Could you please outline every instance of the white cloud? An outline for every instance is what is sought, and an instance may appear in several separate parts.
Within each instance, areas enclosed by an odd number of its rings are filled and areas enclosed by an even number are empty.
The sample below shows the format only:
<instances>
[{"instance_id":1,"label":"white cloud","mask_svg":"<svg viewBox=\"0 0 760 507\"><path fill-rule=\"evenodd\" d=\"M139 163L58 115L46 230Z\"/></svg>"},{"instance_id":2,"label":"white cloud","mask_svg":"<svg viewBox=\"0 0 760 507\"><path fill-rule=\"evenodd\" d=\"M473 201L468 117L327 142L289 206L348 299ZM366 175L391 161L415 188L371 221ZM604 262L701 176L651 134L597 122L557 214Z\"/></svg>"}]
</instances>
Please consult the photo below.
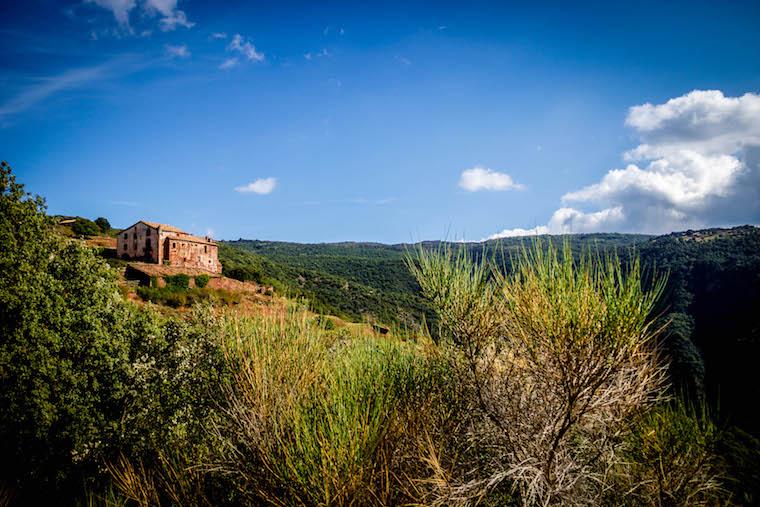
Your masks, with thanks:
<instances>
[{"instance_id":1,"label":"white cloud","mask_svg":"<svg viewBox=\"0 0 760 507\"><path fill-rule=\"evenodd\" d=\"M691 91L657 106L649 103L630 108L625 124L637 131L641 142L637 147L624 153L623 158L630 163L625 168L609 170L598 182L565 194L561 201L582 206L596 206L602 210L588 212L566 206L556 211L546 226L550 233L607 231L661 233L684 229L760 222L760 95L749 93L739 97L725 97L721 91Z\"/></svg>"},{"instance_id":2,"label":"white cloud","mask_svg":"<svg viewBox=\"0 0 760 507\"><path fill-rule=\"evenodd\" d=\"M92 3L100 7L111 11L118 24L123 27L129 29L129 16L130 12L136 5L136 0L87 0L87 3Z\"/></svg>"},{"instance_id":3,"label":"white cloud","mask_svg":"<svg viewBox=\"0 0 760 507\"><path fill-rule=\"evenodd\" d=\"M519 190L524 188L522 184L515 183L510 175L494 171L490 169L477 166L466 170L461 173L459 184L460 187L470 192L474 192L482 190L499 191L514 189Z\"/></svg>"},{"instance_id":4,"label":"white cloud","mask_svg":"<svg viewBox=\"0 0 760 507\"><path fill-rule=\"evenodd\" d=\"M186 45L178 45L176 46L167 44L165 47L166 53L171 57L184 58L188 58L191 54L188 49Z\"/></svg>"},{"instance_id":5,"label":"white cloud","mask_svg":"<svg viewBox=\"0 0 760 507\"><path fill-rule=\"evenodd\" d=\"M210 35L211 40L212 39L226 39L227 37L227 33L225 32L215 32Z\"/></svg>"},{"instance_id":6,"label":"white cloud","mask_svg":"<svg viewBox=\"0 0 760 507\"><path fill-rule=\"evenodd\" d=\"M554 212L547 225L542 225L529 229L516 228L512 229L506 229L484 239L494 239L511 237L552 234L560 234L583 233L605 231L610 232L625 219L622 207L607 208L597 212L587 213L571 208L563 207Z\"/></svg>"},{"instance_id":7,"label":"white cloud","mask_svg":"<svg viewBox=\"0 0 760 507\"><path fill-rule=\"evenodd\" d=\"M177 0L144 0L143 9L150 15L160 14L161 18L159 22L162 31L171 31L175 29L179 26L187 28L192 28L196 23L189 21L184 11L177 9Z\"/></svg>"},{"instance_id":8,"label":"white cloud","mask_svg":"<svg viewBox=\"0 0 760 507\"><path fill-rule=\"evenodd\" d=\"M219 66L219 69L225 70L230 69L238 65L239 62L237 57L226 58Z\"/></svg>"},{"instance_id":9,"label":"white cloud","mask_svg":"<svg viewBox=\"0 0 760 507\"><path fill-rule=\"evenodd\" d=\"M250 42L246 41L244 37L239 34L235 34L227 48L230 51L237 51L250 61L262 62L265 58L265 55L257 51L254 45Z\"/></svg>"},{"instance_id":10,"label":"white cloud","mask_svg":"<svg viewBox=\"0 0 760 507\"><path fill-rule=\"evenodd\" d=\"M241 193L255 193L261 195L269 194L275 189L277 182L276 178L272 177L258 179L246 185L235 187L234 191Z\"/></svg>"},{"instance_id":11,"label":"white cloud","mask_svg":"<svg viewBox=\"0 0 760 507\"><path fill-rule=\"evenodd\" d=\"M160 16L159 24L162 31L171 31L179 27L192 28L196 23L189 21L185 12L177 8L177 0L141 0L142 9L149 17ZM88 3L91 3L107 10L111 11L119 26L131 33L133 32L129 22L130 13L137 6L137 0L84 0ZM140 34L151 33L148 29Z\"/></svg>"},{"instance_id":12,"label":"white cloud","mask_svg":"<svg viewBox=\"0 0 760 507\"><path fill-rule=\"evenodd\" d=\"M549 230L547 226L538 226L531 229L513 228L515 229L506 229L500 232L494 234L484 239L485 240L490 240L503 238L527 236L531 236L549 234Z\"/></svg>"}]
</instances>

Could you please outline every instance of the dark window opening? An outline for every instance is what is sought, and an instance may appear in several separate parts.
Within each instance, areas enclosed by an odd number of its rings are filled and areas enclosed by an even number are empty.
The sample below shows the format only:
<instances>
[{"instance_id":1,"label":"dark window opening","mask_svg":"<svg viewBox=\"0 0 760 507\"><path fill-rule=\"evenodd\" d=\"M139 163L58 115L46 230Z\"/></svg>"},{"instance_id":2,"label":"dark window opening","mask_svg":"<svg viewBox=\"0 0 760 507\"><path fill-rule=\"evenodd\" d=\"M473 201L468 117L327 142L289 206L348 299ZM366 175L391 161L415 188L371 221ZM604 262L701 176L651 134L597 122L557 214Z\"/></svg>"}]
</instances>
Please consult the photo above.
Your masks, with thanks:
<instances>
[{"instance_id":1,"label":"dark window opening","mask_svg":"<svg viewBox=\"0 0 760 507\"><path fill-rule=\"evenodd\" d=\"M124 238L125 240L128 239L128 233L124 233Z\"/></svg>"},{"instance_id":2,"label":"dark window opening","mask_svg":"<svg viewBox=\"0 0 760 507\"><path fill-rule=\"evenodd\" d=\"M172 248L176 248L176 242L173 242L172 244Z\"/></svg>"}]
</instances>

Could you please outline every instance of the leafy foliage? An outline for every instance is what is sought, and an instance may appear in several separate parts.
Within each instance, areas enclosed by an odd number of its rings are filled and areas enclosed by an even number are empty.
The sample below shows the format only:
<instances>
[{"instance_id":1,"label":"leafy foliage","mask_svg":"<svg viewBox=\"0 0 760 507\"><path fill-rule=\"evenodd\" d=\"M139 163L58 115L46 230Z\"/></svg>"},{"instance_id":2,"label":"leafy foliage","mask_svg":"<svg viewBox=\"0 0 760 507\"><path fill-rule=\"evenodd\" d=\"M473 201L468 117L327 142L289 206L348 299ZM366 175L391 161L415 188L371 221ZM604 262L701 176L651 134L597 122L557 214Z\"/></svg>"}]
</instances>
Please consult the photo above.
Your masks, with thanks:
<instances>
[{"instance_id":1,"label":"leafy foliage","mask_svg":"<svg viewBox=\"0 0 760 507\"><path fill-rule=\"evenodd\" d=\"M120 415L119 399L123 395L130 335L134 330L117 292L114 273L91 250L73 242L61 241L51 233L42 199L29 196L15 180L8 166L3 165L0 182L0 333L0 449L2 475L23 483L30 482L55 486L66 481L74 469L93 460L102 453L103 442L110 439Z\"/></svg>"},{"instance_id":2,"label":"leafy foliage","mask_svg":"<svg viewBox=\"0 0 760 507\"><path fill-rule=\"evenodd\" d=\"M166 286L170 290L180 291L189 289L189 276L185 274L177 274L175 275L167 275L163 276Z\"/></svg>"},{"instance_id":3,"label":"leafy foliage","mask_svg":"<svg viewBox=\"0 0 760 507\"><path fill-rule=\"evenodd\" d=\"M101 232L106 234L110 233L111 229L111 225L109 221L104 217L98 217L94 222L98 227Z\"/></svg>"},{"instance_id":4,"label":"leafy foliage","mask_svg":"<svg viewBox=\"0 0 760 507\"><path fill-rule=\"evenodd\" d=\"M77 217L71 227L74 234L78 236L93 236L98 235L101 231L100 227L94 222L85 218Z\"/></svg>"},{"instance_id":5,"label":"leafy foliage","mask_svg":"<svg viewBox=\"0 0 760 507\"><path fill-rule=\"evenodd\" d=\"M93 487L101 477L102 463L122 453L155 462L161 450L181 446L192 451L200 445L203 422L213 415L211 400L220 399L213 392L225 370L219 363L219 345L208 340L207 322L194 326L162 321L156 315L125 302L119 294L114 271L87 246L56 236L44 212L44 200L25 193L4 162L0 174L0 479L22 503L44 503L47 495L72 498L83 485Z\"/></svg>"},{"instance_id":6,"label":"leafy foliage","mask_svg":"<svg viewBox=\"0 0 760 507\"><path fill-rule=\"evenodd\" d=\"M192 306L197 303L218 303L224 305L236 304L240 302L242 296L238 293L234 293L223 289L198 288L180 289L169 287L141 287L137 288L137 294L145 301L176 308Z\"/></svg>"}]
</instances>

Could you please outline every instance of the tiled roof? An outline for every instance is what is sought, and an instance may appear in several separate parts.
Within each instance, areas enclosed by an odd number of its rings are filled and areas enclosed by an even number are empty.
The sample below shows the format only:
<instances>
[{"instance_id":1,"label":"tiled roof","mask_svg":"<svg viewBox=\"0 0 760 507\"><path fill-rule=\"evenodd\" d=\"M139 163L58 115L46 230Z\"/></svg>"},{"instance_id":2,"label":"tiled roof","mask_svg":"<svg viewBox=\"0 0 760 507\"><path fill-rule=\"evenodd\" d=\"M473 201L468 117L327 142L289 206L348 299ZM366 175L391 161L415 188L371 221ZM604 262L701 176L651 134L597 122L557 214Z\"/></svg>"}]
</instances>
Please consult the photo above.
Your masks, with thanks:
<instances>
[{"instance_id":1,"label":"tiled roof","mask_svg":"<svg viewBox=\"0 0 760 507\"><path fill-rule=\"evenodd\" d=\"M142 220L141 221L152 228L156 229L160 227L163 231L170 232L181 233L186 234L185 231L173 226L166 224L159 223Z\"/></svg>"},{"instance_id":2,"label":"tiled roof","mask_svg":"<svg viewBox=\"0 0 760 507\"><path fill-rule=\"evenodd\" d=\"M212 240L183 233L182 235L172 236L174 235L167 235L166 237L174 240L181 241L187 241L196 243L200 243L212 245L217 244Z\"/></svg>"}]
</instances>

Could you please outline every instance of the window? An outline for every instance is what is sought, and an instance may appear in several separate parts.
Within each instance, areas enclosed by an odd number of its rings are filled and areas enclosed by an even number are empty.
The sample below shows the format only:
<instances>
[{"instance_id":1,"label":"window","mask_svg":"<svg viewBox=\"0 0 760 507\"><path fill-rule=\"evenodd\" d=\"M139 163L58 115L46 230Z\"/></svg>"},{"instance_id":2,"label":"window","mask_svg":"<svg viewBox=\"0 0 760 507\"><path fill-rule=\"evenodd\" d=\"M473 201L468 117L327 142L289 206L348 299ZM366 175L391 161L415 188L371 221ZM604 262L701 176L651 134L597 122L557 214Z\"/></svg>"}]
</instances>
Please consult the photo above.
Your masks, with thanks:
<instances>
[{"instance_id":1,"label":"window","mask_svg":"<svg viewBox=\"0 0 760 507\"><path fill-rule=\"evenodd\" d=\"M207 246L204 245L204 253L207 253Z\"/></svg>"},{"instance_id":2,"label":"window","mask_svg":"<svg viewBox=\"0 0 760 507\"><path fill-rule=\"evenodd\" d=\"M128 238L128 233L124 233L123 239L124 238L126 241Z\"/></svg>"},{"instance_id":3,"label":"window","mask_svg":"<svg viewBox=\"0 0 760 507\"><path fill-rule=\"evenodd\" d=\"M173 249L176 248L176 242L174 242L173 241L172 246Z\"/></svg>"}]
</instances>

